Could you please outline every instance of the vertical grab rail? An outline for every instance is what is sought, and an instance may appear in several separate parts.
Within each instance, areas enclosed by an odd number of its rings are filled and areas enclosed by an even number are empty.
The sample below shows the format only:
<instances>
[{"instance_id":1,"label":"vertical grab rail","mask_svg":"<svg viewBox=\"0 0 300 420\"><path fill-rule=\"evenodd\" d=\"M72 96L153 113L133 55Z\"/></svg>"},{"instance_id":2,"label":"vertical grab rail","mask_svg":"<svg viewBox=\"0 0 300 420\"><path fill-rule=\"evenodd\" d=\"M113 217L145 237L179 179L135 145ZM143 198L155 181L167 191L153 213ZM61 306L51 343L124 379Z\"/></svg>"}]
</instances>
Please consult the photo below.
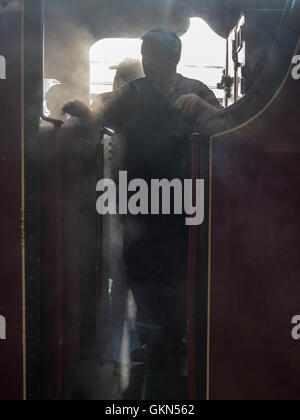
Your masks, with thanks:
<instances>
[{"instance_id":1,"label":"vertical grab rail","mask_svg":"<svg viewBox=\"0 0 300 420\"><path fill-rule=\"evenodd\" d=\"M61 176L61 153L60 140L58 136L59 128L55 127L55 210L54 214L55 222L55 236L56 240L55 247L55 323L55 340L56 372L56 387L55 400L61 400L62 396L62 382L63 360L63 316L62 312L63 298L62 281L63 283L62 272L62 225L61 202L62 193Z\"/></svg>"},{"instance_id":2,"label":"vertical grab rail","mask_svg":"<svg viewBox=\"0 0 300 420\"><path fill-rule=\"evenodd\" d=\"M55 228L55 233L54 237L55 241L54 260L55 267L54 272L54 283L53 298L55 310L55 314L54 327L52 331L53 343L54 343L55 365L54 373L55 379L55 383L54 400L61 400L63 388L62 384L63 366L63 315L62 311L63 303L63 278L62 255L62 218L61 209L62 191L61 168L61 141L59 134L64 123L60 120L49 118L44 115L41 115L41 119L54 125L54 136L55 140L54 151L54 174L53 181L54 187L55 205L53 215L53 224Z\"/></svg>"},{"instance_id":3,"label":"vertical grab rail","mask_svg":"<svg viewBox=\"0 0 300 420\"><path fill-rule=\"evenodd\" d=\"M205 205L206 220L201 227L197 226L191 226L189 232L188 266L187 275L187 289L188 353L188 375L189 395L191 400L204 399L206 392L207 374L206 369L208 357L206 349L207 345L206 341L208 332L207 327L208 306L206 307L208 300L208 286L207 282L208 268L209 227L208 220L208 201ZM196 203L196 180L204 177L206 186L209 180L208 164L209 154L208 143L209 145L209 138L198 133L193 133L190 138L191 148L191 177L193 181L193 196L194 206ZM209 197L208 189L206 187L205 200L207 201ZM196 302L200 302L200 306L196 308Z\"/></svg>"},{"instance_id":4,"label":"vertical grab rail","mask_svg":"<svg viewBox=\"0 0 300 420\"><path fill-rule=\"evenodd\" d=\"M191 400L196 400L197 396L196 371L196 360L195 337L195 291L196 269L197 243L197 226L191 226L189 230L188 268L187 277L187 320L188 342L188 369L189 395ZM199 145L196 141L198 135L193 133L190 139L191 143L191 175L193 182L193 199L195 196L195 188L196 182L195 182L199 175L200 164L199 159Z\"/></svg>"}]
</instances>

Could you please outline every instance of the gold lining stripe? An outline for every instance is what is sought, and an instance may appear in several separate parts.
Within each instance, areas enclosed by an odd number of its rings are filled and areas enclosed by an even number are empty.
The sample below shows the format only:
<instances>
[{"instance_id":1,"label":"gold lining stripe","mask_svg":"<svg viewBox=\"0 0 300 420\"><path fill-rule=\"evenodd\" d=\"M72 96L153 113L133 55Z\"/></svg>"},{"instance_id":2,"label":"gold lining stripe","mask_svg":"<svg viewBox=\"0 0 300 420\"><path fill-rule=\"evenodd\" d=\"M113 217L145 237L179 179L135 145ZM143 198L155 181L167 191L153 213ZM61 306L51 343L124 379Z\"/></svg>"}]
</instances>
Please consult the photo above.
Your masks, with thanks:
<instances>
[{"instance_id":1,"label":"gold lining stripe","mask_svg":"<svg viewBox=\"0 0 300 420\"><path fill-rule=\"evenodd\" d=\"M212 157L212 136L210 139L210 157L209 172L210 176L209 191L209 236L208 259L208 313L207 344L207 400L209 400L210 378L209 374L210 360L210 341L211 309L211 246L212 224L212 217L211 219L212 211L212 162L213 164Z\"/></svg>"},{"instance_id":2,"label":"gold lining stripe","mask_svg":"<svg viewBox=\"0 0 300 420\"><path fill-rule=\"evenodd\" d=\"M208 318L207 341L207 400L210 401L210 358L211 322L211 283L212 261L212 210L212 195L213 187L212 183L213 167L213 141L214 139L231 133L239 130L249 125L263 114L272 104L278 96L287 82L291 74L293 66L292 61L289 68L289 69L283 81L279 87L274 95L264 108L251 118L238 126L223 132L217 133L210 137L210 184L209 189L210 193L209 202L209 224L208 265ZM299 50L300 46L300 38L299 38L294 54L295 56Z\"/></svg>"},{"instance_id":3,"label":"gold lining stripe","mask_svg":"<svg viewBox=\"0 0 300 420\"><path fill-rule=\"evenodd\" d=\"M26 377L27 372L26 367L26 288L25 255L25 170L24 139L25 135L24 134L24 66L24 2L22 2L21 17L21 212L22 222L21 226L22 242L22 335L23 357L23 400L25 401L27 397L27 393L26 384L27 386Z\"/></svg>"},{"instance_id":4,"label":"gold lining stripe","mask_svg":"<svg viewBox=\"0 0 300 420\"><path fill-rule=\"evenodd\" d=\"M289 68L289 69L283 81L279 87L274 95L264 108L251 118L247 121L243 123L238 126L223 132L217 133L211 136L211 139L219 137L236 131L243 128L251 123L261 116L270 106L275 100L278 96L288 80L292 70L293 66L292 61L289 67ZM296 49L295 50L294 55L297 55L297 53L300 47L300 38L299 38Z\"/></svg>"}]
</instances>

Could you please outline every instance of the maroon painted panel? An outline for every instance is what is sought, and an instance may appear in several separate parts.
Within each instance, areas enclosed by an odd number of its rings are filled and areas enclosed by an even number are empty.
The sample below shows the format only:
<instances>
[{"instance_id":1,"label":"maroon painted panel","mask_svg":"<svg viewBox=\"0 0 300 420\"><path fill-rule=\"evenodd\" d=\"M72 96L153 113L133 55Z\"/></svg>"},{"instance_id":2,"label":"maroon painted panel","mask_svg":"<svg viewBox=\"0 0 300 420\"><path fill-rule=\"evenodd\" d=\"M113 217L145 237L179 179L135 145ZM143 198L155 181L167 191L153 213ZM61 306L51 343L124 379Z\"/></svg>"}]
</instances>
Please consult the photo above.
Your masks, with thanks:
<instances>
[{"instance_id":1,"label":"maroon painted panel","mask_svg":"<svg viewBox=\"0 0 300 420\"><path fill-rule=\"evenodd\" d=\"M23 399L23 373L22 286L22 190L21 123L21 11L8 12L1 8L0 14L0 65L0 189L2 196L0 210L0 230L1 234L0 253L0 312L2 323L2 336L0 340L0 400ZM6 339L3 333L6 329Z\"/></svg>"},{"instance_id":2,"label":"maroon painted panel","mask_svg":"<svg viewBox=\"0 0 300 420\"><path fill-rule=\"evenodd\" d=\"M211 297L210 384L210 396L211 400L230 399L300 399L300 341L294 341L291 334L293 317L300 314L300 159L300 132L298 99L300 95L300 81L294 81L291 75L279 95L264 113L250 124L233 132L213 139L212 172Z\"/></svg>"},{"instance_id":3,"label":"maroon painted panel","mask_svg":"<svg viewBox=\"0 0 300 420\"><path fill-rule=\"evenodd\" d=\"M82 167L83 148L87 145L81 143L81 134L77 127L66 127L60 130L56 130L50 127L41 129L39 139L40 144L41 182L42 187L41 192L41 263L42 267L41 300L41 338L42 350L41 355L42 399L53 400L67 400L71 399L72 366L79 356L80 312L80 262L83 246L80 240L80 226L82 215L81 193L83 176Z\"/></svg>"}]
</instances>

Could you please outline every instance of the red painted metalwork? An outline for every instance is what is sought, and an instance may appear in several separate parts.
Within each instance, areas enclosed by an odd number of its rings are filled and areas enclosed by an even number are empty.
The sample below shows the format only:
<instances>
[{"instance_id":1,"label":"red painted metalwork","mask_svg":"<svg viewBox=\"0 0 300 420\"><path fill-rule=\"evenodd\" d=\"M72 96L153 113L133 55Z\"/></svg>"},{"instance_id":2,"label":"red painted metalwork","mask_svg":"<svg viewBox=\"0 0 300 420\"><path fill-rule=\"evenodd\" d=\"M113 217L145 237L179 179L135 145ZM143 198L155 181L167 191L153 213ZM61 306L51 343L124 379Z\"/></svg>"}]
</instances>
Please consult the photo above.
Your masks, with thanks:
<instances>
[{"instance_id":1,"label":"red painted metalwork","mask_svg":"<svg viewBox=\"0 0 300 420\"><path fill-rule=\"evenodd\" d=\"M238 400L249 399L280 400L299 399L300 379L300 344L292 339L292 318L300 312L300 285L299 281L300 265L299 253L300 245L300 221L299 217L300 195L299 191L300 179L300 139L299 111L300 83L289 74L278 95L268 107L252 121L229 133L213 138L212 153L212 177L211 294L210 387L209 391L211 400L230 399Z\"/></svg>"},{"instance_id":2,"label":"red painted metalwork","mask_svg":"<svg viewBox=\"0 0 300 420\"><path fill-rule=\"evenodd\" d=\"M61 208L62 202L61 155L61 139L58 135L60 128L55 128L54 132L55 150L55 210L54 214L55 238L55 277L54 281L55 299L55 336L54 340L55 344L56 364L56 385L55 400L61 400L62 396L62 389L63 355L63 342L64 338L63 329L63 315L62 310L63 300L63 278L62 273L63 269L62 252L62 219Z\"/></svg>"},{"instance_id":3,"label":"red painted metalwork","mask_svg":"<svg viewBox=\"0 0 300 420\"><path fill-rule=\"evenodd\" d=\"M197 396L196 377L196 369L195 328L195 287L197 263L197 242L198 226L191 226L189 233L189 246L188 263L187 286L188 286L187 301L188 337L188 366L189 388L189 395L191 400L196 400ZM195 197L195 180L199 178L200 167L199 156L199 135L192 135L191 138L191 175L194 182L194 189L193 194Z\"/></svg>"},{"instance_id":4,"label":"red painted metalwork","mask_svg":"<svg viewBox=\"0 0 300 420\"><path fill-rule=\"evenodd\" d=\"M0 103L1 128L0 157L0 187L2 195L0 211L0 224L1 238L0 251L1 255L0 264L0 315L4 317L6 322L6 340L0 339L0 370L1 374L0 389L0 400L19 400L24 398L23 333L23 313L22 296L23 292L22 279L22 244L23 240L22 227L23 218L22 211L22 89L21 81L22 41L21 35L22 21L21 11L6 12L2 10L0 14L0 54L5 58L6 72L6 79L0 79L0 90L1 94Z\"/></svg>"},{"instance_id":5,"label":"red painted metalwork","mask_svg":"<svg viewBox=\"0 0 300 420\"><path fill-rule=\"evenodd\" d=\"M79 305L80 247L79 233L80 219L80 181L82 177L79 146L80 140L80 133L75 129L42 129L40 134L41 154L41 173L42 189L41 193L42 203L41 211L42 217L42 241L41 245L42 273L41 301L42 307L42 370L43 392L45 398L58 400L71 398L71 387L72 365L79 356L79 328L80 320Z\"/></svg>"}]
</instances>

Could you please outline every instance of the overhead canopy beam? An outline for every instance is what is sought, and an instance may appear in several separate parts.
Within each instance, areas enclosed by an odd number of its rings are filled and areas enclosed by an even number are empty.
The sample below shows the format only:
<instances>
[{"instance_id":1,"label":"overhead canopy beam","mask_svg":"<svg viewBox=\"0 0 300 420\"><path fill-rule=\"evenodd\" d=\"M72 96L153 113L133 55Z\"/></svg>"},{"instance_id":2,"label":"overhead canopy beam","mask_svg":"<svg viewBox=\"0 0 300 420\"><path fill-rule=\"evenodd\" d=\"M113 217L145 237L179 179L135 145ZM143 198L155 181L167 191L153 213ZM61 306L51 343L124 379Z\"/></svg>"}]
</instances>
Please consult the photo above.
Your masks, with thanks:
<instances>
[{"instance_id":1,"label":"overhead canopy beam","mask_svg":"<svg viewBox=\"0 0 300 420\"><path fill-rule=\"evenodd\" d=\"M234 25L242 10L250 8L282 8L286 0L225 0L179 0L88 0L84 1L78 0L45 0L48 5L46 12L46 19L52 16L57 20L61 20L67 22L75 16L81 23L87 27L96 39L110 36L119 37L134 37L141 36L146 30L156 26L167 25L174 29L181 35L188 29L190 17L201 17L221 36L226 37Z\"/></svg>"}]
</instances>

